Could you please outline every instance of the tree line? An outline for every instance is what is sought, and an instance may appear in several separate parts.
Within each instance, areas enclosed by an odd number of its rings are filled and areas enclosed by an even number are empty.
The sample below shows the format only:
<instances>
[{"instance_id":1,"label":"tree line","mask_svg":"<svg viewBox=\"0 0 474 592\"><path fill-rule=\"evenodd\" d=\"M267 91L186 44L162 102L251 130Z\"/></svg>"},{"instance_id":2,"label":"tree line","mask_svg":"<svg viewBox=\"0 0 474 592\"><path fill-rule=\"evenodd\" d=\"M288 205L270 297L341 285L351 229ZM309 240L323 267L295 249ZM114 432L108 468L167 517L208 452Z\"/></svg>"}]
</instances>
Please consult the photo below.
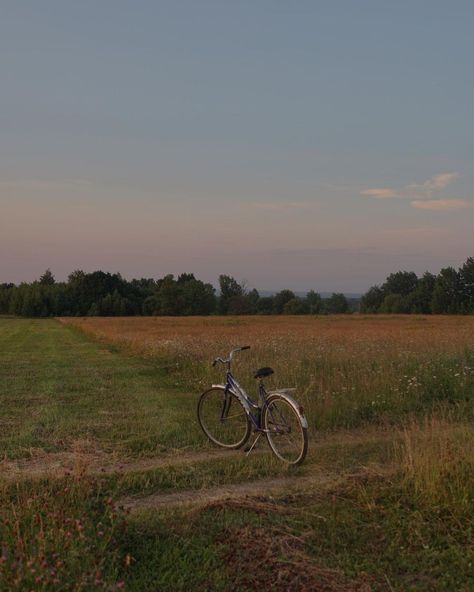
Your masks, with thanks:
<instances>
[{"instance_id":1,"label":"tree line","mask_svg":"<svg viewBox=\"0 0 474 592\"><path fill-rule=\"evenodd\" d=\"M0 284L0 313L28 317L69 316L179 316L219 314L223 315L282 314L338 314L359 311L363 313L474 314L474 257L470 257L458 270L451 267L443 268L437 276L426 271L420 278L414 272L400 271L390 274L381 286L372 286L360 299L348 299L343 293L333 293L328 299L311 289L303 298L287 288L271 296L264 295L227 275L219 275L219 292L213 286L198 279L191 272L177 276L169 275L157 280L149 278L126 280L120 275L99 271L88 273L78 270L70 274L66 282L57 282L49 269L35 282L18 284Z\"/></svg>"},{"instance_id":2,"label":"tree line","mask_svg":"<svg viewBox=\"0 0 474 592\"><path fill-rule=\"evenodd\" d=\"M198 279L191 273L181 274L176 278L171 274L157 280L148 278L125 280L121 275L98 271L88 273L78 270L70 274L66 282L57 282L49 268L38 280L31 283L11 284L0 284L0 313L28 317L71 316L179 316L220 314L224 315L267 314L333 314L350 312L352 303L342 293L334 293L330 298L323 298L313 290L304 297L300 297L290 290L283 290L272 296L261 296L256 289L249 290L244 283L240 283L227 274L219 276L219 294L213 286Z\"/></svg>"},{"instance_id":3,"label":"tree line","mask_svg":"<svg viewBox=\"0 0 474 592\"><path fill-rule=\"evenodd\" d=\"M381 286L373 286L362 297L359 310L364 313L410 313L433 314L474 314L474 257L469 257L463 265L457 270L452 267L443 268L437 276L426 271L420 278L413 272L401 271L390 274Z\"/></svg>"}]
</instances>

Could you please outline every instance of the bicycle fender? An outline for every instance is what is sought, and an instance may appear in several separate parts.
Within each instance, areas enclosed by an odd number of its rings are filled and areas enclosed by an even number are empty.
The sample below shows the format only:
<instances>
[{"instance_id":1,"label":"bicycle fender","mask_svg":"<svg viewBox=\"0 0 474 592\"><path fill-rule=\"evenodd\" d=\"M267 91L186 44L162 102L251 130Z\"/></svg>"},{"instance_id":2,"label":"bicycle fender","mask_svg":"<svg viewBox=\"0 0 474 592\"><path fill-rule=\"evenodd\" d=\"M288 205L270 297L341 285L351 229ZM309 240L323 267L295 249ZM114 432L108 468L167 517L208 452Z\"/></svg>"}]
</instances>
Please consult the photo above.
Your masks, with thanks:
<instances>
[{"instance_id":1,"label":"bicycle fender","mask_svg":"<svg viewBox=\"0 0 474 592\"><path fill-rule=\"evenodd\" d=\"M227 389L228 392L232 392L239 400L248 414L250 414L251 410L249 405L246 399L242 396L240 392L233 390ZM226 385L222 384L212 384L211 387L214 388L219 388L221 389L226 390Z\"/></svg>"},{"instance_id":2,"label":"bicycle fender","mask_svg":"<svg viewBox=\"0 0 474 592\"><path fill-rule=\"evenodd\" d=\"M308 423L302 406L288 393L286 389L282 389L281 391L271 391L271 393L268 393L270 397L273 395L278 395L285 399L293 408L299 417L301 421L303 428L308 428Z\"/></svg>"}]
</instances>

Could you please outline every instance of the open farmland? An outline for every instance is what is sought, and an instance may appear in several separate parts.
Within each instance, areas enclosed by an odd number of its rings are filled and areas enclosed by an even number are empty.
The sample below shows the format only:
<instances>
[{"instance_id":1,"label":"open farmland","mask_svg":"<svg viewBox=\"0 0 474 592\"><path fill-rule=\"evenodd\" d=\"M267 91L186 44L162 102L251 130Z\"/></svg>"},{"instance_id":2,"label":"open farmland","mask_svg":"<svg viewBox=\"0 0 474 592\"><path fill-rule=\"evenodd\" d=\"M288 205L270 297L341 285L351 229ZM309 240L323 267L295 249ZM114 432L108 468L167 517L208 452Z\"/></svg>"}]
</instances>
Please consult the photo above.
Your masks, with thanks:
<instances>
[{"instance_id":1,"label":"open farmland","mask_svg":"<svg viewBox=\"0 0 474 592\"><path fill-rule=\"evenodd\" d=\"M270 383L276 387L296 386L312 427L321 429L362 425L368 422L395 422L409 414L443 408L462 417L472 413L472 400L470 396L474 388L474 317L380 316L292 317L144 318L86 318L64 320L87 334L136 354L165 362L177 385L191 393L198 393L212 382L219 381L223 370L211 368L211 361L239 345L251 345L251 351L239 354L235 367L242 384L251 392L255 388L251 370L267 364L276 369Z\"/></svg>"},{"instance_id":2,"label":"open farmland","mask_svg":"<svg viewBox=\"0 0 474 592\"><path fill-rule=\"evenodd\" d=\"M84 318L56 320L0 319L1 436L0 590L314 590L318 591L471 590L474 559L474 436L474 317L371 317ZM296 386L310 423L310 450L306 463L290 472L271 456L263 442L252 456L212 449L200 431L194 416L198 393L220 375L209 363L238 344L253 347L236 359L236 374L250 391L254 388L251 370L266 363L274 368L273 386Z\"/></svg>"}]
</instances>

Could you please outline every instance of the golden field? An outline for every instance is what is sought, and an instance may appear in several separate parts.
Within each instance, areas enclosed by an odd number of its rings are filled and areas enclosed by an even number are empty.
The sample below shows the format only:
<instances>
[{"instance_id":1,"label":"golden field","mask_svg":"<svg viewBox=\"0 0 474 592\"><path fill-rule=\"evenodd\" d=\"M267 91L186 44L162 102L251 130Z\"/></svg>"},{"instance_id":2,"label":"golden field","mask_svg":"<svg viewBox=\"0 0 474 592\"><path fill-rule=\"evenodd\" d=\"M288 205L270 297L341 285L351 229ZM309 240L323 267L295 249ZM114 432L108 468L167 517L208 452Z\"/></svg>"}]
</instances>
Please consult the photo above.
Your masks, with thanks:
<instances>
[{"instance_id":1,"label":"golden field","mask_svg":"<svg viewBox=\"0 0 474 592\"><path fill-rule=\"evenodd\" d=\"M391 422L406 414L433 411L470 415L469 394L474 387L474 316L427 316L403 315L382 316L342 315L329 316L184 317L69 318L62 321L99 340L114 344L128 351L164 362L178 382L192 392L200 391L209 383L219 380L222 369L211 369L211 362L217 356L225 356L231 348L242 345L251 345L251 352L243 352L235 359L234 372L250 393L253 388L252 370L264 365L271 365L275 371L270 386L281 387L296 386L298 395L308 413L310 424L316 427L350 427L368 422Z\"/></svg>"}]
</instances>

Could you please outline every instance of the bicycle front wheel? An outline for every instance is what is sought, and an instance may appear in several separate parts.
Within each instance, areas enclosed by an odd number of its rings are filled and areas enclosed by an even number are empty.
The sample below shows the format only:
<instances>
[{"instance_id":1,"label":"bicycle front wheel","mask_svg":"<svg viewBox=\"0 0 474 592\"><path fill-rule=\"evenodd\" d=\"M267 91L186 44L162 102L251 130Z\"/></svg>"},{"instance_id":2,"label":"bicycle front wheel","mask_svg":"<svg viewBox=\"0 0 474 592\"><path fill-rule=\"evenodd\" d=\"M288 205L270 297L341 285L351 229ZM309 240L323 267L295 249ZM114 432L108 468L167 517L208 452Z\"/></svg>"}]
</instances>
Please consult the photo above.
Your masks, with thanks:
<instances>
[{"instance_id":1,"label":"bicycle front wheel","mask_svg":"<svg viewBox=\"0 0 474 592\"><path fill-rule=\"evenodd\" d=\"M307 428L303 426L300 416L288 400L280 395L276 394L271 396L267 399L267 403L264 409L263 424L265 429L268 442L275 455L281 460L291 465L298 465L302 463L307 453L308 443Z\"/></svg>"},{"instance_id":2,"label":"bicycle front wheel","mask_svg":"<svg viewBox=\"0 0 474 592\"><path fill-rule=\"evenodd\" d=\"M200 398L197 411L198 416L198 420L204 432L211 441L221 447L232 449L237 449L244 445L250 436L251 426L246 412L242 404L236 396L230 392L226 392L224 388L214 387L203 393Z\"/></svg>"}]
</instances>

